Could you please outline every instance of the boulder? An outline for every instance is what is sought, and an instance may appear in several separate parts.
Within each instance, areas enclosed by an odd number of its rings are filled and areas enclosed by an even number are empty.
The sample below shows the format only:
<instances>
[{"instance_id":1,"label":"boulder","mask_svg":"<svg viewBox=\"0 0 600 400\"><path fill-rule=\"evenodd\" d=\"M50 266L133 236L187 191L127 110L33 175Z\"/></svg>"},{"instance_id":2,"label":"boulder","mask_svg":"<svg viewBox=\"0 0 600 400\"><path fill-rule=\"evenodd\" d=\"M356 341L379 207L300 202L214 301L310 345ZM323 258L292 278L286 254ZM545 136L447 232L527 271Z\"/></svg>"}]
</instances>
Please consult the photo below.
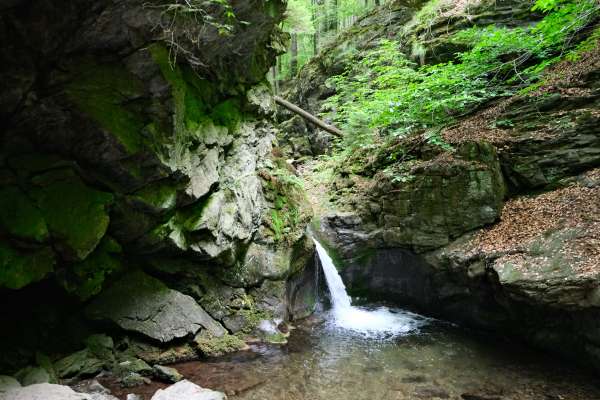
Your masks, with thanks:
<instances>
[{"instance_id":1,"label":"boulder","mask_svg":"<svg viewBox=\"0 0 600 400\"><path fill-rule=\"evenodd\" d=\"M222 326L208 315L200 305L191 297L170 289L160 281L140 271L136 271L127 275L113 285L96 298L87 309L87 314L91 319L112 321L125 330L137 332L164 343L169 342L174 339L196 334L200 329L205 329L217 336L223 335L226 331Z\"/></svg>"},{"instance_id":2,"label":"boulder","mask_svg":"<svg viewBox=\"0 0 600 400\"><path fill-rule=\"evenodd\" d=\"M43 383L41 384L36 384L25 387L14 388L2 393L0 391L0 400L93 400L89 395L75 392L74 390L67 386L53 384Z\"/></svg>"},{"instance_id":3,"label":"boulder","mask_svg":"<svg viewBox=\"0 0 600 400\"><path fill-rule=\"evenodd\" d=\"M163 390L163 389L158 390L154 395L151 400L226 400L227 396L223 393L203 388L187 380L183 380Z\"/></svg>"}]
</instances>

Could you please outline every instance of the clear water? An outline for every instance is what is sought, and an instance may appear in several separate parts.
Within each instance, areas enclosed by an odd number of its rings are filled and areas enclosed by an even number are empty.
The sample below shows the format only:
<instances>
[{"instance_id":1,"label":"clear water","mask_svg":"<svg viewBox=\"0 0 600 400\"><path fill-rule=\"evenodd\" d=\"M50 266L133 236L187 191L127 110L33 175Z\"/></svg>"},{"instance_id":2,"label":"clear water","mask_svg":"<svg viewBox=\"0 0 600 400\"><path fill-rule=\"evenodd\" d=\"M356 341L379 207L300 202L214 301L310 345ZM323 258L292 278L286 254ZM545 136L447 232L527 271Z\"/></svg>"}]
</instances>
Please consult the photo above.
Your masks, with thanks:
<instances>
[{"instance_id":1,"label":"clear water","mask_svg":"<svg viewBox=\"0 0 600 400\"><path fill-rule=\"evenodd\" d=\"M587 400L600 399L600 388L594 386L595 378L582 372L512 344L476 337L448 324L432 321L416 331L386 339L375 339L343 329L327 321L333 316L325 314L318 320L312 319L293 331L288 344L284 346L256 345L250 351L216 360L180 364L174 366L189 379L203 386L227 392L230 399L251 400L407 400L420 399L493 400Z\"/></svg>"}]
</instances>

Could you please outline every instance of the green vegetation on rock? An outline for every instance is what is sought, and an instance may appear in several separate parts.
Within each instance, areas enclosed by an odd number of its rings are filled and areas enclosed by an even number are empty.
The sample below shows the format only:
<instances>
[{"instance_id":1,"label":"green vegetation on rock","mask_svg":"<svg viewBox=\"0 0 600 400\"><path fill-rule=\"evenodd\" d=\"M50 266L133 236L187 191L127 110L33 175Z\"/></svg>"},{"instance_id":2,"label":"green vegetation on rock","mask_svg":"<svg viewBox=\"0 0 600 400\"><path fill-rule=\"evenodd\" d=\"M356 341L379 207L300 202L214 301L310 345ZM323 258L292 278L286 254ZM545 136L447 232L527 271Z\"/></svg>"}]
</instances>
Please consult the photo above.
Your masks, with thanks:
<instances>
[{"instance_id":1,"label":"green vegetation on rock","mask_svg":"<svg viewBox=\"0 0 600 400\"><path fill-rule=\"evenodd\" d=\"M247 347L246 343L235 335L225 334L223 336L217 337L212 335L207 331L204 330L195 337L194 341L197 348L203 355L210 357L217 357L233 352L242 350Z\"/></svg>"},{"instance_id":2,"label":"green vegetation on rock","mask_svg":"<svg viewBox=\"0 0 600 400\"><path fill-rule=\"evenodd\" d=\"M74 294L84 301L99 293L101 291L104 282L108 276L120 270L121 266L120 260L116 256L121 250L121 246L112 238L105 236L102 241L94 251L84 260L69 266L61 283L67 291Z\"/></svg>"},{"instance_id":3,"label":"green vegetation on rock","mask_svg":"<svg viewBox=\"0 0 600 400\"><path fill-rule=\"evenodd\" d=\"M47 173L36 178L34 182L39 186L33 190L33 194L43 215L52 237L62 243L62 249L68 257L78 260L83 260L94 250L104 235L108 227L109 219L107 208L113 201L113 195L93 189L87 186L77 177L72 174L60 171Z\"/></svg>"},{"instance_id":4,"label":"green vegetation on rock","mask_svg":"<svg viewBox=\"0 0 600 400\"><path fill-rule=\"evenodd\" d=\"M31 250L23 251L15 249L5 242L0 242L0 287L4 287L12 289L19 289L31 283L39 281L48 274L53 271L55 262L54 254L51 248L47 247L37 250Z\"/></svg>"},{"instance_id":5,"label":"green vegetation on rock","mask_svg":"<svg viewBox=\"0 0 600 400\"><path fill-rule=\"evenodd\" d=\"M0 187L0 227L11 235L21 238L39 242L47 240L49 236L47 225L40 211L35 205L31 199L16 186Z\"/></svg>"},{"instance_id":6,"label":"green vegetation on rock","mask_svg":"<svg viewBox=\"0 0 600 400\"><path fill-rule=\"evenodd\" d=\"M104 65L89 61L84 61L74 69L76 79L67 87L67 95L80 109L91 117L105 129L116 137L129 153L135 153L141 150L143 143L141 133L145 124L139 113L128 108L126 104L132 99L140 96L143 92L143 86L139 79L127 71L123 65Z\"/></svg>"}]
</instances>

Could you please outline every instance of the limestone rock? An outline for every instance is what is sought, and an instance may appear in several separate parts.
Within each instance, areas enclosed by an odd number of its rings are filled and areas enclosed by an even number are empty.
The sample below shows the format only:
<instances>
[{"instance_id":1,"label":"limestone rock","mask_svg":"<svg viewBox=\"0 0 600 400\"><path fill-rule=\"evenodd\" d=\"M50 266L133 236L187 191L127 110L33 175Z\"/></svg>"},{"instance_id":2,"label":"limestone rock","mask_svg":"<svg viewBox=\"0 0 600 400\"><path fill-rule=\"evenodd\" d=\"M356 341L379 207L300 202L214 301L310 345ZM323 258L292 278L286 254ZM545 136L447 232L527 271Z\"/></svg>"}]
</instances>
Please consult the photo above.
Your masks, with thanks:
<instances>
[{"instance_id":1,"label":"limestone rock","mask_svg":"<svg viewBox=\"0 0 600 400\"><path fill-rule=\"evenodd\" d=\"M226 400L227 396L220 392L214 391L209 389L205 389L186 380L183 380L163 390L161 389L155 393L151 400Z\"/></svg>"},{"instance_id":2,"label":"limestone rock","mask_svg":"<svg viewBox=\"0 0 600 400\"><path fill-rule=\"evenodd\" d=\"M180 381L184 379L183 375L182 375L174 368L164 366L160 365L154 365L153 369L154 371L154 375L159 379L166 382L175 383Z\"/></svg>"},{"instance_id":3,"label":"limestone rock","mask_svg":"<svg viewBox=\"0 0 600 400\"><path fill-rule=\"evenodd\" d=\"M36 384L25 387L11 389L4 393L0 392L0 400L92 400L92 398L88 395L75 392L74 390L67 386L44 383L40 384Z\"/></svg>"},{"instance_id":4,"label":"limestone rock","mask_svg":"<svg viewBox=\"0 0 600 400\"><path fill-rule=\"evenodd\" d=\"M201 329L206 329L218 336L225 333L224 328L210 317L192 298L174 290L170 289L157 279L151 277L140 271L136 271L127 275L103 292L87 309L87 315L93 319L111 320L125 330L137 332L164 343L196 333Z\"/></svg>"}]
</instances>

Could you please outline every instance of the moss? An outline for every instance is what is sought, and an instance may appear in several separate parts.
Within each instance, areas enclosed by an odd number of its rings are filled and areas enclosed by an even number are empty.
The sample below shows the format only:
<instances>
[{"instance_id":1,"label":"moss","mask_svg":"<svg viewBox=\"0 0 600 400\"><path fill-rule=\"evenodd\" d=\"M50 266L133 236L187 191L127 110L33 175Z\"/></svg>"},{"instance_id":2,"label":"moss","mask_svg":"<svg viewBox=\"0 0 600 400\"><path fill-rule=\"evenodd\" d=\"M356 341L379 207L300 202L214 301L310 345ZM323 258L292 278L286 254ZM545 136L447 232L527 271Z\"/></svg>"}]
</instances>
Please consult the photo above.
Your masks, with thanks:
<instances>
[{"instance_id":1,"label":"moss","mask_svg":"<svg viewBox=\"0 0 600 400\"><path fill-rule=\"evenodd\" d=\"M18 188L13 185L8 187L0 188L0 226L11 235L21 238L41 242L47 240L49 235L47 225L40 211L29 198Z\"/></svg>"},{"instance_id":2,"label":"moss","mask_svg":"<svg viewBox=\"0 0 600 400\"><path fill-rule=\"evenodd\" d=\"M279 332L275 333L266 335L263 339L263 341L274 344L286 344L287 342L287 338L283 333Z\"/></svg>"},{"instance_id":3,"label":"moss","mask_svg":"<svg viewBox=\"0 0 600 400\"><path fill-rule=\"evenodd\" d=\"M91 117L105 129L116 137L129 153L137 153L143 146L141 133L145 124L139 113L124 106L131 98L139 97L143 92L143 83L121 65L102 65L87 61L83 61L74 68L76 78L67 86L67 95L80 109Z\"/></svg>"},{"instance_id":4,"label":"moss","mask_svg":"<svg viewBox=\"0 0 600 400\"><path fill-rule=\"evenodd\" d=\"M115 255L121 252L121 247L114 239L105 237L95 251L83 261L72 265L64 275L61 283L68 292L74 294L82 300L87 300L100 292L107 277L121 269L121 262Z\"/></svg>"},{"instance_id":5,"label":"moss","mask_svg":"<svg viewBox=\"0 0 600 400\"><path fill-rule=\"evenodd\" d=\"M247 346L245 342L236 336L228 334L226 334L220 337L215 337L206 331L202 331L194 340L197 348L203 355L210 357L216 357L245 349Z\"/></svg>"},{"instance_id":6,"label":"moss","mask_svg":"<svg viewBox=\"0 0 600 400\"><path fill-rule=\"evenodd\" d=\"M177 141L184 141L194 137L202 137L202 131L204 126L214 123L218 125L227 127L230 132L234 131L242 119L241 105L238 99L228 99L224 101L219 100L220 92L216 86L208 81L199 77L189 66L180 66L171 62L168 51L164 46L156 44L150 48L152 56L159 67L164 77L171 86L175 105L174 129Z\"/></svg>"},{"instance_id":7,"label":"moss","mask_svg":"<svg viewBox=\"0 0 600 400\"><path fill-rule=\"evenodd\" d=\"M212 119L216 124L227 127L230 133L231 132L235 131L241 121L242 121L243 117L241 110L240 100L234 99L230 99L221 103L214 107L210 115Z\"/></svg>"},{"instance_id":8,"label":"moss","mask_svg":"<svg viewBox=\"0 0 600 400\"><path fill-rule=\"evenodd\" d=\"M31 283L39 281L54 270L55 256L51 248L47 247L37 250L30 250L23 252L16 249L4 242L0 242L0 287L5 287L11 289L19 289L26 286Z\"/></svg>"},{"instance_id":9,"label":"moss","mask_svg":"<svg viewBox=\"0 0 600 400\"><path fill-rule=\"evenodd\" d=\"M168 210L172 209L176 206L177 194L177 188L169 182L160 182L143 188L134 193L133 198L138 201L152 208L159 210Z\"/></svg>"},{"instance_id":10,"label":"moss","mask_svg":"<svg viewBox=\"0 0 600 400\"><path fill-rule=\"evenodd\" d=\"M67 171L57 171L37 177L35 182L40 186L33 191L34 196L47 224L52 237L59 240L70 257L81 260L88 256L96 247L106 232L109 222L109 218L106 207L113 202L113 196L108 193L89 188L78 177L74 176Z\"/></svg>"}]
</instances>

